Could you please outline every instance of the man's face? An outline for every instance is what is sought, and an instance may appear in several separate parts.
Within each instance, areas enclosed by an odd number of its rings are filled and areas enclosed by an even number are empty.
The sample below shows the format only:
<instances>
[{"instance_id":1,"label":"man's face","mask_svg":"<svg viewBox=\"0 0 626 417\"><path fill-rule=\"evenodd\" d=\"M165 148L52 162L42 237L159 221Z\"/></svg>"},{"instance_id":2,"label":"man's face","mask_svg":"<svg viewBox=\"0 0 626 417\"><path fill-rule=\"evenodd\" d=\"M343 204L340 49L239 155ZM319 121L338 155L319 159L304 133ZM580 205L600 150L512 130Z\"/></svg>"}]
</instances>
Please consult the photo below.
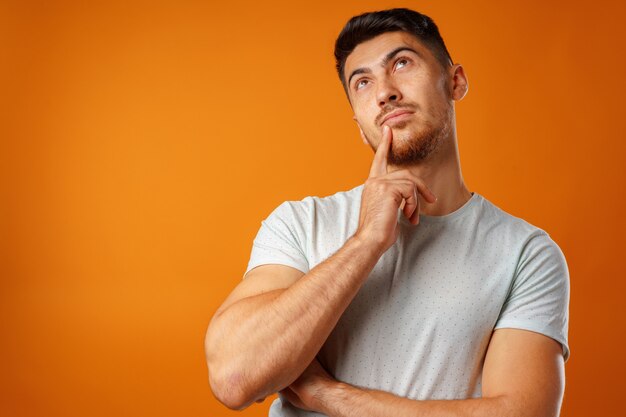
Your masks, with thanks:
<instances>
[{"instance_id":1,"label":"man's face","mask_svg":"<svg viewBox=\"0 0 626 417\"><path fill-rule=\"evenodd\" d=\"M383 125L388 125L393 130L393 138L388 160L389 164L399 166L410 166L424 160L438 149L450 135L453 128L454 118L453 99L453 93L450 89L452 72L457 66L444 70L429 49L421 44L415 37L405 32L398 31L385 33L358 45L346 60L344 71L351 104L363 138L374 150L381 141ZM393 112L408 112L386 120Z\"/></svg>"}]
</instances>

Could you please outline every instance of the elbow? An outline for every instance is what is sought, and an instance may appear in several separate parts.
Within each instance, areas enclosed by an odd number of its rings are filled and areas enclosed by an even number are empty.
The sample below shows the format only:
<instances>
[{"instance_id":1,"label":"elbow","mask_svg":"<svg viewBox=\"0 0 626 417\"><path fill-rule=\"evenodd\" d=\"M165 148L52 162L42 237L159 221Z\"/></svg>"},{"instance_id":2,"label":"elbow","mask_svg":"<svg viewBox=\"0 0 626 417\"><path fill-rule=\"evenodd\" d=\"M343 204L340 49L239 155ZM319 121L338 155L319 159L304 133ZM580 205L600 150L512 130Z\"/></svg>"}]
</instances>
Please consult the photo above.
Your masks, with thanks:
<instances>
[{"instance_id":1,"label":"elbow","mask_svg":"<svg viewBox=\"0 0 626 417\"><path fill-rule=\"evenodd\" d=\"M216 349L215 343L212 342L209 332L207 332L205 343L205 352L209 378L209 386L215 398L226 407L232 410L240 411L250 406L254 401L244 389L244 381L241 373L236 370L232 371L226 371L223 365L217 360L220 356Z\"/></svg>"},{"instance_id":2,"label":"elbow","mask_svg":"<svg viewBox=\"0 0 626 417\"><path fill-rule=\"evenodd\" d=\"M265 398L265 396L251 390L251 386L245 381L244 373L237 370L226 372L208 363L209 371L209 382L210 388L215 398L226 407L232 410L240 411L246 409L255 402L262 402Z\"/></svg>"},{"instance_id":3,"label":"elbow","mask_svg":"<svg viewBox=\"0 0 626 417\"><path fill-rule=\"evenodd\" d=\"M248 395L243 389L242 377L238 377L238 373L232 373L224 372L222 367L215 362L207 352L207 362L210 388L215 398L226 407L232 410L242 410L248 407L251 403L248 399Z\"/></svg>"},{"instance_id":4,"label":"elbow","mask_svg":"<svg viewBox=\"0 0 626 417\"><path fill-rule=\"evenodd\" d=\"M210 372L209 377L209 384L214 395L217 400L229 409L239 411L246 409L253 401L249 400L247 395L241 390L241 386L236 384L227 383L223 380L217 378L213 378Z\"/></svg>"}]
</instances>

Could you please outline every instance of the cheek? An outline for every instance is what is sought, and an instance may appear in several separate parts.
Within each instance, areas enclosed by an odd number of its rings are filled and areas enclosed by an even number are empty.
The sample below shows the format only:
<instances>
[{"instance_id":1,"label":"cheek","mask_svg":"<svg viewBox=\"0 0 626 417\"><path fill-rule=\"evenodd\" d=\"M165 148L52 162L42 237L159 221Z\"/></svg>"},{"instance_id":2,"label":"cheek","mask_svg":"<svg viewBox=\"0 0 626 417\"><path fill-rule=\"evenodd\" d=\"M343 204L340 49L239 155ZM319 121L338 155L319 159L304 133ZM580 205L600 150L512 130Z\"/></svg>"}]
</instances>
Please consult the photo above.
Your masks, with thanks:
<instances>
[{"instance_id":1,"label":"cheek","mask_svg":"<svg viewBox=\"0 0 626 417\"><path fill-rule=\"evenodd\" d=\"M372 106L372 102L376 103L376 98L372 92L374 88L368 88L353 95L352 101L353 105L353 110L360 113L365 116L371 112L370 107Z\"/></svg>"},{"instance_id":2,"label":"cheek","mask_svg":"<svg viewBox=\"0 0 626 417\"><path fill-rule=\"evenodd\" d=\"M365 129L371 126L375 126L376 122L376 118L378 117L380 111L376 108L371 106L371 103L366 103L370 105L369 106L364 103L355 103L353 110L359 125Z\"/></svg>"}]
</instances>

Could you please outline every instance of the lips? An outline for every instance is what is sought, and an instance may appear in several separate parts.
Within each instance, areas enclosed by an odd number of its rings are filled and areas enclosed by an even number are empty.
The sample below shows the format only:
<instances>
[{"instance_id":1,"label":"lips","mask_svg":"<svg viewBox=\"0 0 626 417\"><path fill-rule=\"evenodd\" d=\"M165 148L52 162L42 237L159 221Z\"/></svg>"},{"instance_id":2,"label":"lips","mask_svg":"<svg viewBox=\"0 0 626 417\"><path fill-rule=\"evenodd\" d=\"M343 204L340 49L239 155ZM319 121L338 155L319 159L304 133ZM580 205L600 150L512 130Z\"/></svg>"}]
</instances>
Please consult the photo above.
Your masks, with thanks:
<instances>
[{"instance_id":1,"label":"lips","mask_svg":"<svg viewBox=\"0 0 626 417\"><path fill-rule=\"evenodd\" d=\"M382 120L381 125L385 123L388 120L392 118L400 115L414 112L407 110L397 110L393 112L384 117L383 122Z\"/></svg>"}]
</instances>

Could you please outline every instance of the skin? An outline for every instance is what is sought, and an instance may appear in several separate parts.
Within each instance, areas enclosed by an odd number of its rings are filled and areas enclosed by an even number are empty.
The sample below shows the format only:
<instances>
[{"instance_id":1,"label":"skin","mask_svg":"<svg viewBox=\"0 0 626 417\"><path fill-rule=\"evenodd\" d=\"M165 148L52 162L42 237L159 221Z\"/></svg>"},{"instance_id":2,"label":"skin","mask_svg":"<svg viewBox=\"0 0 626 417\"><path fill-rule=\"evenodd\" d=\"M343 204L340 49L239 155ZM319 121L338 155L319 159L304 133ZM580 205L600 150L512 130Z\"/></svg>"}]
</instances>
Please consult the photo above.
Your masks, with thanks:
<instances>
[{"instance_id":1,"label":"skin","mask_svg":"<svg viewBox=\"0 0 626 417\"><path fill-rule=\"evenodd\" d=\"M386 213L398 206L381 208L382 183L395 181L394 201L401 196L405 202L403 213L414 224L418 224L420 211L433 215L442 215L452 212L471 197L463 182L459 161L454 120L454 101L462 99L467 91L467 80L459 63L443 71L432 54L413 37L405 33L395 32L381 35L358 46L346 62L346 79L354 68L370 67L371 73L354 77L349 85L349 97L363 141L376 151L364 190L359 229L362 236L371 241L382 239L383 248L396 241L397 229L389 240L389 231L393 226L393 219L379 214ZM337 380L315 358L300 376L280 393L292 404L302 409L340 417L363 416L473 416L558 417L563 397L565 374L561 347L556 341L539 333L518 329L496 329L492 336L483 368L482 398L458 400L435 400L419 401L396 396L386 392L355 387ZM425 60L417 61L417 56L410 52L401 52L385 68L378 64L386 54L400 46L418 47ZM398 108L408 108L416 112L400 120L382 123L383 117ZM411 181L413 187L400 186L399 178ZM413 62L396 59L405 55ZM354 90L359 82L362 89ZM386 203L392 200L387 193ZM376 217L387 217L381 222ZM377 201L380 207L372 209ZM369 226L378 223L378 228Z\"/></svg>"},{"instance_id":2,"label":"skin","mask_svg":"<svg viewBox=\"0 0 626 417\"><path fill-rule=\"evenodd\" d=\"M348 94L362 138L375 152L369 175L364 185L357 231L337 252L305 274L285 265L262 265L251 270L214 315L207 332L205 347L211 387L217 398L229 408L240 410L278 390L297 407L321 412L330 416L422 416L545 417L558 415L564 384L563 362L560 345L550 337L518 329L499 329L493 332L483 370L483 398L453 401L415 401L380 391L364 390L336 380L319 364L316 355L339 319L381 256L398 237L397 211L399 207L411 223L418 224L420 212L430 215L445 215L461 207L470 197L461 175L454 121L454 101L462 99L467 91L467 81L460 64L443 69L428 50L410 35L396 32L381 35L358 46L348 58L345 71L348 75L356 68L371 67L362 90ZM393 58L385 68L379 65L382 58L397 47L410 47L421 53L422 61L409 51L397 56L414 59L400 62ZM401 119L381 123L385 115L397 108L412 109L414 113Z\"/></svg>"},{"instance_id":3,"label":"skin","mask_svg":"<svg viewBox=\"0 0 626 417\"><path fill-rule=\"evenodd\" d=\"M306 369L301 376L288 387L279 392L296 407L334 417L358 417L362 416L381 417L463 417L467 416L494 417L559 417L563 397L565 376L561 348L557 342L541 334L518 329L498 329L493 334L483 367L483 382L482 397L458 400L413 400L382 391L362 388L338 381L315 359Z\"/></svg>"},{"instance_id":4,"label":"skin","mask_svg":"<svg viewBox=\"0 0 626 417\"><path fill-rule=\"evenodd\" d=\"M403 109L415 112L398 120L390 120L385 123L392 129L392 142L388 160L388 172L406 169L422 180L437 197L437 203L426 205L422 196L418 196L423 214L438 216L448 214L461 207L471 196L463 180L457 142L454 102L463 99L468 90L468 82L463 67L459 64L451 65L444 69L429 49L413 36L404 32L388 32L358 45L346 60L344 71L346 81L355 68L369 68L372 72L353 76L348 86L348 98L354 113L353 118L358 126L362 140L375 151L381 143L383 135L383 118L394 110ZM401 51L382 68L381 62L386 54L401 46L411 47L422 56L409 51Z\"/></svg>"}]
</instances>

